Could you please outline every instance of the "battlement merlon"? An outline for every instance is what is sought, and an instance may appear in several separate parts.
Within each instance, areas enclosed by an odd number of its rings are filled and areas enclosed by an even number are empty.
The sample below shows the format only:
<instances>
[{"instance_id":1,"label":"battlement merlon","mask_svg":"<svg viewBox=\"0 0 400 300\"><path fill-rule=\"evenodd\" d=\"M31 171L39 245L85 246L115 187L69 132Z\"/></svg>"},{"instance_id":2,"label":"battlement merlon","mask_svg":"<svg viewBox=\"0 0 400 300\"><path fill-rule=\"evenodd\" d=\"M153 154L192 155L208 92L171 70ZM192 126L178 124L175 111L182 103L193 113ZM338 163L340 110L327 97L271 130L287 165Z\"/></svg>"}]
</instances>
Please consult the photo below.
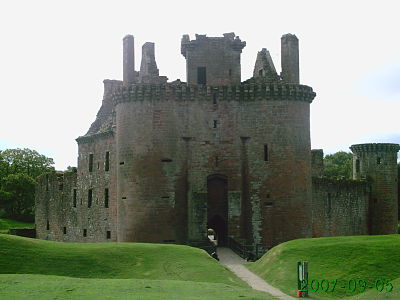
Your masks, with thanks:
<instances>
[{"instance_id":1,"label":"battlement merlon","mask_svg":"<svg viewBox=\"0 0 400 300\"><path fill-rule=\"evenodd\" d=\"M389 143L367 143L363 144L356 144L351 146L350 149L353 153L370 152L393 152L397 153L400 149L400 145L399 144Z\"/></svg>"},{"instance_id":2,"label":"battlement merlon","mask_svg":"<svg viewBox=\"0 0 400 300\"><path fill-rule=\"evenodd\" d=\"M189 35L186 34L182 36L181 43L181 53L186 59L187 57L187 51L190 50L194 49L199 43L206 42L210 40L214 40L227 41L231 46L233 50L238 51L241 53L242 49L246 46L246 42L245 41L241 41L241 39L232 32L230 33L225 33L224 32L223 37L208 37L205 35L196 34L196 39L191 41Z\"/></svg>"},{"instance_id":3,"label":"battlement merlon","mask_svg":"<svg viewBox=\"0 0 400 300\"><path fill-rule=\"evenodd\" d=\"M289 84L282 82L261 83L251 84L244 83L237 85L212 86L192 84L194 85L170 83L154 85L138 84L127 87L123 87L115 91L112 96L112 100L115 105L125 102L138 101L170 101L174 100L181 101L192 101L196 100L212 102L215 95L219 100L236 101L253 101L258 100L277 101L281 100L288 101L302 101L311 103L316 94L311 87L297 84Z\"/></svg>"}]
</instances>

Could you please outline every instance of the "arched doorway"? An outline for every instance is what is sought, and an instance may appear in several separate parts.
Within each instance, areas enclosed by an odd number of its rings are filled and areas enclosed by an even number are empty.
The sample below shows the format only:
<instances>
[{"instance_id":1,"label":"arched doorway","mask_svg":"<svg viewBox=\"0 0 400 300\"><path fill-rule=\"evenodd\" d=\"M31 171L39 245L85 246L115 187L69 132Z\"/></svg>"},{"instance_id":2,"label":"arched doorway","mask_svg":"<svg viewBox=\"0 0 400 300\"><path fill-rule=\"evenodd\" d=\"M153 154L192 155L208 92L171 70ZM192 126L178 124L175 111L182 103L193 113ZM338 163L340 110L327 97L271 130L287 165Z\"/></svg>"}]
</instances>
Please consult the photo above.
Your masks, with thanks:
<instances>
[{"instance_id":1,"label":"arched doorway","mask_svg":"<svg viewBox=\"0 0 400 300\"><path fill-rule=\"evenodd\" d=\"M207 210L207 225L209 229L213 229L217 238L218 246L226 245L227 241L228 233L228 212L227 189L227 178L223 175L216 174L208 177L207 180L207 193L208 197Z\"/></svg>"}]
</instances>

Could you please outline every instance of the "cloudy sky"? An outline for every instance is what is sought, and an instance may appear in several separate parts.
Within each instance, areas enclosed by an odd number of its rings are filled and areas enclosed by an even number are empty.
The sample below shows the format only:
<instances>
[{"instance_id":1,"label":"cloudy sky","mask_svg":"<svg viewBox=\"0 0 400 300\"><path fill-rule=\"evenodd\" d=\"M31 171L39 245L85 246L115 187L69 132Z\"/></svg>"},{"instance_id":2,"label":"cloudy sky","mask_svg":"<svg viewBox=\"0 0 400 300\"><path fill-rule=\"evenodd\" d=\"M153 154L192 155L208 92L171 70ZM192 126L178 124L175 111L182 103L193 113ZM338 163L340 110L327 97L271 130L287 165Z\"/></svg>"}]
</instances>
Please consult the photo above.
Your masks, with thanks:
<instances>
[{"instance_id":1,"label":"cloudy sky","mask_svg":"<svg viewBox=\"0 0 400 300\"><path fill-rule=\"evenodd\" d=\"M156 42L156 61L162 75L166 75L170 80L185 79L185 59L180 53L180 41L182 34L188 34L193 38L196 33L218 36L233 31L248 43L242 54L242 80L251 76L257 52L264 47L270 51L276 67L280 71L280 36L286 33L295 33L300 41L300 82L312 86L317 94L311 108L311 135L313 148L323 148L326 154L348 149L351 144L369 142L400 142L400 23L399 19L400 3L396 1L234 1L173 1L15 1L0 2L0 113L0 149L29 147L55 159L56 169L65 169L68 165L76 166L77 150L75 138L86 133L100 106L103 92L102 79L122 79L122 37L129 33L135 36L136 66L140 66L141 46L146 41Z\"/></svg>"}]
</instances>

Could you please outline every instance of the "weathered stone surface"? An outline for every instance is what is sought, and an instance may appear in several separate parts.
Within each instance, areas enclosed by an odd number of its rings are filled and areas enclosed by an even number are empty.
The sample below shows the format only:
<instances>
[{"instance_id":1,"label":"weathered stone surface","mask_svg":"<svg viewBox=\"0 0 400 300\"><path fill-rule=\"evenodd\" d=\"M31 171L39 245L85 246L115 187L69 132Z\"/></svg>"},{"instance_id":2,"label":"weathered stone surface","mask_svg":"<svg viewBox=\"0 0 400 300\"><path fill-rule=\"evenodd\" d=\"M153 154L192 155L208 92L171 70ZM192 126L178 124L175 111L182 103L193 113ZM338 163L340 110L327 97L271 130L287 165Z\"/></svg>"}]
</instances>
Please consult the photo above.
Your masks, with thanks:
<instances>
[{"instance_id":1,"label":"weathered stone surface","mask_svg":"<svg viewBox=\"0 0 400 300\"><path fill-rule=\"evenodd\" d=\"M311 177L323 175L323 151L310 149L310 104L316 95L310 87L298 84L298 56L295 36L284 37L283 55L285 62L282 79L277 75L271 59L266 50L259 53L255 69L255 77L240 83L240 54L245 44L233 32L217 38L197 35L195 41L183 35L181 50L186 59L188 84L179 80L169 83L159 74L154 56L154 43L144 44L141 71L135 72L133 63L127 63L133 83L128 81L105 80L103 102L95 120L86 135L77 138L79 152L77 172L44 174L39 180L36 197L36 228L38 238L62 241L121 241L186 243L206 245L208 227L214 228L224 244L231 238L259 249L265 249L288 240L303 237L358 234L368 233L368 217L371 205L368 201L370 184L365 182L333 182ZM386 150L379 156L383 162L372 186L372 195L379 199L384 212L373 215L372 232L387 233L392 232L394 219L392 181L395 182L395 152ZM354 147L362 162L362 173L373 174L369 159L378 159L363 151L369 147ZM206 84L197 84L197 67L206 67Z\"/></svg>"},{"instance_id":2,"label":"weathered stone surface","mask_svg":"<svg viewBox=\"0 0 400 300\"><path fill-rule=\"evenodd\" d=\"M369 196L369 207L370 213L369 230L370 234L386 234L397 233L398 215L398 186L397 153L400 148L398 144L379 143L381 144L368 143L370 144L357 144L350 147L353 153L353 179L366 179L370 182L371 188L371 192Z\"/></svg>"}]
</instances>

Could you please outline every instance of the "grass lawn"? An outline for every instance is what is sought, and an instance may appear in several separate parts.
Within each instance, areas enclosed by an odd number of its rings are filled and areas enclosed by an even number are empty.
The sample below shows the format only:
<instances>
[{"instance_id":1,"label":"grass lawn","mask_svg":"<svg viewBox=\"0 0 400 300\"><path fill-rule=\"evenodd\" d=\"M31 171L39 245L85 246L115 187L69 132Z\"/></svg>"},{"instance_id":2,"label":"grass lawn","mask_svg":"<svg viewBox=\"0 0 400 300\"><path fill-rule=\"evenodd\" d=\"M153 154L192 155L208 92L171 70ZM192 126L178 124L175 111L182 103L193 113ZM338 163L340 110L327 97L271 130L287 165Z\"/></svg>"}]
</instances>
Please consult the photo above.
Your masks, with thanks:
<instances>
[{"instance_id":1,"label":"grass lawn","mask_svg":"<svg viewBox=\"0 0 400 300\"><path fill-rule=\"evenodd\" d=\"M0 275L0 299L24 299L28 300L37 299L45 300L50 299L133 299L147 300L160 299L186 300L195 299L213 300L244 299L261 300L276 299L271 297L266 297L265 293L258 292L247 288L218 283L165 280L127 279L86 279L66 277L42 275L24 275L20 274L6 275Z\"/></svg>"},{"instance_id":2,"label":"grass lawn","mask_svg":"<svg viewBox=\"0 0 400 300\"><path fill-rule=\"evenodd\" d=\"M4 218L0 218L0 233L8 233L8 230L12 228L34 228L35 224L31 223L26 223L13 220Z\"/></svg>"},{"instance_id":3,"label":"grass lawn","mask_svg":"<svg viewBox=\"0 0 400 300\"><path fill-rule=\"evenodd\" d=\"M400 287L400 281L395 279L400 277L400 235L335 237L293 240L279 245L273 248L258 261L248 265L248 268L258 274L268 282L290 295L295 295L297 288L297 261L304 260L309 262L309 279L338 279L334 292L310 292L310 299L340 298L354 296L349 299L400 299L399 293L397 291ZM340 287L346 285L348 280L353 279L357 280L364 278L370 286L376 279L380 278L384 279L389 278L393 280L394 291L378 293L375 289L369 289L364 293L354 297L358 292L346 292L347 288Z\"/></svg>"},{"instance_id":4,"label":"grass lawn","mask_svg":"<svg viewBox=\"0 0 400 300\"><path fill-rule=\"evenodd\" d=\"M129 299L255 299L275 299L262 292L254 291L222 265L208 255L205 251L187 246L177 245L134 243L64 243L25 238L11 235L0 234L0 274L0 299Z\"/></svg>"}]
</instances>

